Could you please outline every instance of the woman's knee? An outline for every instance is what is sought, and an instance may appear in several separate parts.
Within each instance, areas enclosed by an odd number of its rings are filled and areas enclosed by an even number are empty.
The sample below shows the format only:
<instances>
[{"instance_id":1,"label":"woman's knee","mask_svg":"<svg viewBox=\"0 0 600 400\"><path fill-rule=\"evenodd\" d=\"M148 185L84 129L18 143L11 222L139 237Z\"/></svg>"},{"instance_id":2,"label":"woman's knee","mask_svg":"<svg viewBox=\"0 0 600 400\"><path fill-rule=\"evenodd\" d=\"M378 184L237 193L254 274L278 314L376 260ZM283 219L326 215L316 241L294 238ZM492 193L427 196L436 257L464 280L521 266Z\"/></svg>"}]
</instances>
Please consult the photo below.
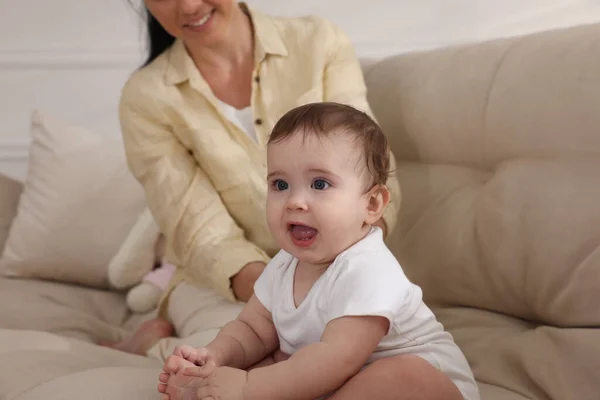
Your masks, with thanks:
<instances>
[{"instance_id":1,"label":"woman's knee","mask_svg":"<svg viewBox=\"0 0 600 400\"><path fill-rule=\"evenodd\" d=\"M169 318L175 327L178 336L184 338L204 331L218 329L222 328L225 324L236 318L243 306L237 303L233 303L223 297L214 290L206 288L198 288L186 283L181 283L175 288L171 294L168 305L168 310Z\"/></svg>"}]
</instances>

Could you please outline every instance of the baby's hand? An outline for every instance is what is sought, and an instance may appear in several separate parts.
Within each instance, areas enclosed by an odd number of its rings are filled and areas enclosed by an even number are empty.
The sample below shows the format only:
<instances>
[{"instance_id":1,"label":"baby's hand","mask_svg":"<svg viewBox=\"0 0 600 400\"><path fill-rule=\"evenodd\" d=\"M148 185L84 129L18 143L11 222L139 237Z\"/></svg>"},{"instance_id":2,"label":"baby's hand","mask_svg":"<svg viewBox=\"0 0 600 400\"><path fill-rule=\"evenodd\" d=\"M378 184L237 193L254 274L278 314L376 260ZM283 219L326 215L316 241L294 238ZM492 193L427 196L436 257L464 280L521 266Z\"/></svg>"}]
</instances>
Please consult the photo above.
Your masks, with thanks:
<instances>
[{"instance_id":1,"label":"baby's hand","mask_svg":"<svg viewBox=\"0 0 600 400\"><path fill-rule=\"evenodd\" d=\"M176 355L170 355L166 360L163 366L163 372L166 376L177 373L183 370L183 369L197 366L193 363L180 356Z\"/></svg>"},{"instance_id":2,"label":"baby's hand","mask_svg":"<svg viewBox=\"0 0 600 400\"><path fill-rule=\"evenodd\" d=\"M168 357L163 366L162 372L160 373L159 378L158 390L160 393L167 394L168 385L174 383L170 380L172 376L180 376L182 371L188 368L197 366L189 361L179 356L172 355Z\"/></svg>"},{"instance_id":3,"label":"baby's hand","mask_svg":"<svg viewBox=\"0 0 600 400\"><path fill-rule=\"evenodd\" d=\"M176 348L171 356L168 357L163 367L163 372L167 374L174 374L178 372L183 368L190 367L198 365L201 366L212 360L210 353L207 348L201 348L197 349L190 346L184 345Z\"/></svg>"},{"instance_id":4,"label":"baby's hand","mask_svg":"<svg viewBox=\"0 0 600 400\"><path fill-rule=\"evenodd\" d=\"M215 362L215 359L209 349L205 347L200 348L196 348L186 345L182 346L177 346L172 355L180 357L196 365L200 366L204 365L208 362L211 361Z\"/></svg>"}]
</instances>

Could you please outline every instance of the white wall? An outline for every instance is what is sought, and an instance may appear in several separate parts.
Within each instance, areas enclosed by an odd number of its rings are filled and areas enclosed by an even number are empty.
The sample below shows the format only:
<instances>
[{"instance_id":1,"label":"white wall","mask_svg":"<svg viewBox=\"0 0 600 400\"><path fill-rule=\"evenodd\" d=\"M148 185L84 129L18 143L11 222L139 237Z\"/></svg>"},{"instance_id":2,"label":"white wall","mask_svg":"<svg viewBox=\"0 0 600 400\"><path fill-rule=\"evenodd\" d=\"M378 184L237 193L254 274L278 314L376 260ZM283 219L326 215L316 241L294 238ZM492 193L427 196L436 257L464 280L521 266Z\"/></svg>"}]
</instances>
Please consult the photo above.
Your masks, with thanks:
<instances>
[{"instance_id":1,"label":"white wall","mask_svg":"<svg viewBox=\"0 0 600 400\"><path fill-rule=\"evenodd\" d=\"M556 27L574 25L587 22L600 21L600 0L368 0L248 0L248 4L276 15L292 15L315 13L322 15L338 23L349 34L361 56L370 57L378 57L407 51L425 49L504 36L516 35Z\"/></svg>"},{"instance_id":2,"label":"white wall","mask_svg":"<svg viewBox=\"0 0 600 400\"><path fill-rule=\"evenodd\" d=\"M141 60L141 27L138 17L125 0L0 0L4 3L0 8L0 172L21 178L25 173L30 115L34 108L40 108L106 135L119 135L116 107L121 86ZM288 15L320 14L334 20L348 33L361 57L380 57L401 52L524 33L553 27L600 21L600 0L301 0L248 0L251 6L273 15Z\"/></svg>"},{"instance_id":3,"label":"white wall","mask_svg":"<svg viewBox=\"0 0 600 400\"><path fill-rule=\"evenodd\" d=\"M12 1L0 0L6 4L0 7L0 172L20 178L24 177L29 137L30 117L33 109L41 108L68 120L108 135L118 135L116 106L121 87L128 75L137 65L140 59L138 40L139 25L133 11L124 0L104 0L100 1L84 0L24 0Z\"/></svg>"}]
</instances>

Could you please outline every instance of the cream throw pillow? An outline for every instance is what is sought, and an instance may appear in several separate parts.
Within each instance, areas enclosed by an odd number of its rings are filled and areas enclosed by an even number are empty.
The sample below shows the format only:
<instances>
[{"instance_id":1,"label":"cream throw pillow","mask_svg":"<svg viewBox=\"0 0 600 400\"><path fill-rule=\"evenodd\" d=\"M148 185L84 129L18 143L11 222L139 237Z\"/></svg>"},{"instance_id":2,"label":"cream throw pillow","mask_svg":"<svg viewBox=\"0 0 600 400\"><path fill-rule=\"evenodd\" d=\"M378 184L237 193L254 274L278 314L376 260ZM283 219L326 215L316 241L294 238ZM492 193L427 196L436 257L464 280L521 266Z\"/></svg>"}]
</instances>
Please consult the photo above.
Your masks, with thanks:
<instances>
[{"instance_id":1,"label":"cream throw pillow","mask_svg":"<svg viewBox=\"0 0 600 400\"><path fill-rule=\"evenodd\" d=\"M75 283L102 288L108 287L108 263L117 252L145 206L144 194L141 187L128 170L121 140L109 139L80 128L71 126L37 110L33 116L31 145L28 171L16 216L11 227L0 262L0 274L10 277L36 278Z\"/></svg>"},{"instance_id":2,"label":"cream throw pillow","mask_svg":"<svg viewBox=\"0 0 600 400\"><path fill-rule=\"evenodd\" d=\"M0 255L2 254L5 242L8 236L9 231L16 213L23 184L8 177L0 175Z\"/></svg>"}]
</instances>

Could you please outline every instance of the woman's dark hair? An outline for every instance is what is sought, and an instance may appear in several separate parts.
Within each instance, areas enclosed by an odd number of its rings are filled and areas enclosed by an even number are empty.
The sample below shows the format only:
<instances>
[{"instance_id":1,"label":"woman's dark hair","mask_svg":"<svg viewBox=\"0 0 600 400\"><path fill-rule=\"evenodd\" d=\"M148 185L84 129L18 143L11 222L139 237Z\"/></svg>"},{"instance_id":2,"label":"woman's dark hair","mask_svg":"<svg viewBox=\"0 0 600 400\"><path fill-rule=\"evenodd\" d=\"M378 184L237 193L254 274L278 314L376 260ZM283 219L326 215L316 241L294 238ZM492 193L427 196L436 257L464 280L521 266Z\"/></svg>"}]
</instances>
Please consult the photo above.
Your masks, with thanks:
<instances>
[{"instance_id":1,"label":"woman's dark hair","mask_svg":"<svg viewBox=\"0 0 600 400\"><path fill-rule=\"evenodd\" d=\"M128 0L129 4L138 11L138 14L143 18L146 23L146 35L147 57L142 66L146 66L150 63L171 46L176 39L168 33L162 26L152 15L146 6L142 5L140 10L133 2L137 0Z\"/></svg>"},{"instance_id":2,"label":"woman's dark hair","mask_svg":"<svg viewBox=\"0 0 600 400\"><path fill-rule=\"evenodd\" d=\"M147 50L148 54L143 66L150 64L155 59L173 44L175 40L175 37L171 36L151 14L146 7L147 35Z\"/></svg>"}]
</instances>

